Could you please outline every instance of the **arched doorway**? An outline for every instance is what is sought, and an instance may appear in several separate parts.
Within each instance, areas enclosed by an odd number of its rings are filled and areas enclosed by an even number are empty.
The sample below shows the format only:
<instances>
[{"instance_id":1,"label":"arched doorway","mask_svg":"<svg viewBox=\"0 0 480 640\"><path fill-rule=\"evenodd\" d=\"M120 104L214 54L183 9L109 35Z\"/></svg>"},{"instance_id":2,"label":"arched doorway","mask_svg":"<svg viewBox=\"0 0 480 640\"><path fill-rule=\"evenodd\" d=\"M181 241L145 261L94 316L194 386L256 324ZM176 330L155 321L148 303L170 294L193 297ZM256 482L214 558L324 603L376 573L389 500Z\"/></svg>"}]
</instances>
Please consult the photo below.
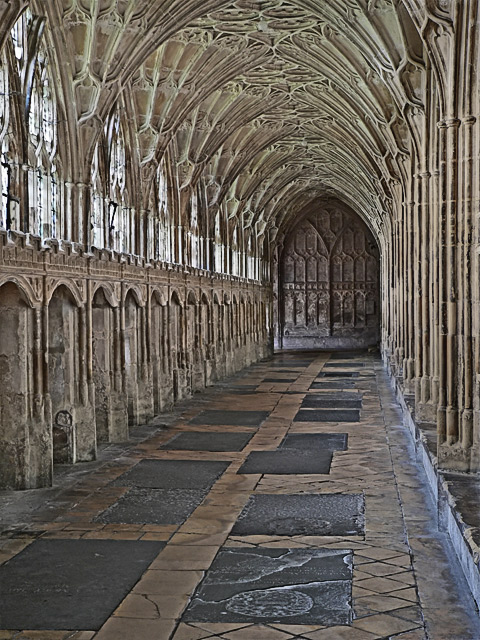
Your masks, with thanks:
<instances>
[{"instance_id":1,"label":"arched doorway","mask_svg":"<svg viewBox=\"0 0 480 640\"><path fill-rule=\"evenodd\" d=\"M279 262L279 309L278 346L287 349L322 348L329 349L356 348L375 345L379 339L380 310L379 295L379 277L380 267L378 247L371 232L361 218L345 205L328 205L309 212L292 228L286 238Z\"/></svg>"}]
</instances>

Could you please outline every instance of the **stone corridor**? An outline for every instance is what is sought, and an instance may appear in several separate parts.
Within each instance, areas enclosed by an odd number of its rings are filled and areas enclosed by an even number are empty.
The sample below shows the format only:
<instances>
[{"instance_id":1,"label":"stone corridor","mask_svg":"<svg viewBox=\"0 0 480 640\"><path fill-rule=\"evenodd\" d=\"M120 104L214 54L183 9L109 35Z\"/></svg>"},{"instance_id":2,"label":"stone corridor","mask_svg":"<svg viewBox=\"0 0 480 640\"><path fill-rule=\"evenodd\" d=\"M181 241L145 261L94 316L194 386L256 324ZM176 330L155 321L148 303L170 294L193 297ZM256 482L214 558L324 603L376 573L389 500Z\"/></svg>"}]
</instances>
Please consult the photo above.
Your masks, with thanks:
<instances>
[{"instance_id":1,"label":"stone corridor","mask_svg":"<svg viewBox=\"0 0 480 640\"><path fill-rule=\"evenodd\" d=\"M383 638L446 640L479 640L480 621L462 575L448 558L454 556L444 533L438 531L435 508L398 407L377 354L359 351L334 353L284 352L212 387L145 426L133 428L130 443L104 445L97 461L57 467L52 489L1 493L0 518L3 530L0 545L0 639L89 640L199 640L213 638L228 640L373 640Z\"/></svg>"}]
</instances>

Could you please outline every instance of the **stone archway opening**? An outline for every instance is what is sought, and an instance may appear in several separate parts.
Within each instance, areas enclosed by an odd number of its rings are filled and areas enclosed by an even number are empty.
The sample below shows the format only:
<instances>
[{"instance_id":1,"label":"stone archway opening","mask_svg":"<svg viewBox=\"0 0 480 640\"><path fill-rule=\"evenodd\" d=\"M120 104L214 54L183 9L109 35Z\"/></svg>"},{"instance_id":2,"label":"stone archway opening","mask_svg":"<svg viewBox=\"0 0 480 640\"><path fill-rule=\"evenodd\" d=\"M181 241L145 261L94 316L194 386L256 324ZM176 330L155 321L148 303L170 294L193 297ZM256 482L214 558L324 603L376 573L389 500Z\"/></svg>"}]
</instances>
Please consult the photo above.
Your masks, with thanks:
<instances>
[{"instance_id":1,"label":"stone archway opening","mask_svg":"<svg viewBox=\"0 0 480 640\"><path fill-rule=\"evenodd\" d=\"M310 208L290 229L279 253L278 270L278 315L276 347L284 349L348 349L363 348L377 345L380 337L380 253L374 236L360 216L347 206L339 203Z\"/></svg>"}]
</instances>

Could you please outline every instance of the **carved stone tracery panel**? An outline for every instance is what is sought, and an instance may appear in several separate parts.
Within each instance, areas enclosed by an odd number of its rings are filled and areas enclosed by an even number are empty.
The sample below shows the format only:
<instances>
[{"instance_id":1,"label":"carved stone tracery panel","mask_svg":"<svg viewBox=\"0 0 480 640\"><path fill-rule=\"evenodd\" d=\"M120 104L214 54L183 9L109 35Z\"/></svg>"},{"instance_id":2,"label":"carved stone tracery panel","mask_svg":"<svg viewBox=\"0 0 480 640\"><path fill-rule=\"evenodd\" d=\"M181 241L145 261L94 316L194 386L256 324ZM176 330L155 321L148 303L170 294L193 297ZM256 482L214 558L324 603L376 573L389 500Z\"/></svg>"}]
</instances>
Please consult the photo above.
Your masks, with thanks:
<instances>
[{"instance_id":1,"label":"carved stone tracery panel","mask_svg":"<svg viewBox=\"0 0 480 640\"><path fill-rule=\"evenodd\" d=\"M326 207L307 215L295 226L286 240L281 269L282 295L282 339L284 348L363 346L377 343L379 335L379 253L373 236L359 216L344 207Z\"/></svg>"}]
</instances>

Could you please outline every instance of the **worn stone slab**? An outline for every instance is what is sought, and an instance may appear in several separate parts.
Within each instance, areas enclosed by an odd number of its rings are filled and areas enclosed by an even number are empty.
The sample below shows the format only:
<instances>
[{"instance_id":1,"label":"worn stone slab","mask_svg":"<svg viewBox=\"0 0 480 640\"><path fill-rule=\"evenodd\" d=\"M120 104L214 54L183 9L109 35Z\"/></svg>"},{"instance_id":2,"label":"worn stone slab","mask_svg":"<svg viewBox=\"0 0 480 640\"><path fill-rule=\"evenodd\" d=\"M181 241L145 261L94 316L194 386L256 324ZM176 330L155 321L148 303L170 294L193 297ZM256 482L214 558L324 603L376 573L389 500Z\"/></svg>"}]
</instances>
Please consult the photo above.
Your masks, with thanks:
<instances>
[{"instance_id":1,"label":"worn stone slab","mask_svg":"<svg viewBox=\"0 0 480 640\"><path fill-rule=\"evenodd\" d=\"M288 434L284 439L280 445L281 448L297 449L302 450L311 450L316 452L324 450L333 451L343 451L347 450L348 433L334 434L330 433L314 434Z\"/></svg>"},{"instance_id":2,"label":"worn stone slab","mask_svg":"<svg viewBox=\"0 0 480 640\"><path fill-rule=\"evenodd\" d=\"M350 408L355 408L360 409L362 406L362 397L355 394L347 394L343 397L330 397L330 395L322 395L308 394L302 402L301 408L339 408L343 409ZM355 395L355 398L351 398L350 395Z\"/></svg>"},{"instance_id":3,"label":"worn stone slab","mask_svg":"<svg viewBox=\"0 0 480 640\"><path fill-rule=\"evenodd\" d=\"M191 514L207 495L209 489L142 489L132 488L129 492L100 514L94 521L102 523L129 524L182 524Z\"/></svg>"},{"instance_id":4,"label":"worn stone slab","mask_svg":"<svg viewBox=\"0 0 480 640\"><path fill-rule=\"evenodd\" d=\"M364 530L364 499L362 494L332 494L312 495L308 494L282 495L274 495L265 494L251 496L232 529L231 535L320 535L325 536L334 535L341 536L362 534Z\"/></svg>"},{"instance_id":5,"label":"worn stone slab","mask_svg":"<svg viewBox=\"0 0 480 640\"><path fill-rule=\"evenodd\" d=\"M249 441L254 434L250 432L183 432L174 436L171 440L159 447L162 450L179 450L200 451L223 452L230 452L241 451Z\"/></svg>"},{"instance_id":6,"label":"worn stone slab","mask_svg":"<svg viewBox=\"0 0 480 640\"><path fill-rule=\"evenodd\" d=\"M345 350L347 351L336 352L332 358L335 360L345 359L352 360L358 357L365 357L367 351L363 350Z\"/></svg>"},{"instance_id":7,"label":"worn stone slab","mask_svg":"<svg viewBox=\"0 0 480 640\"><path fill-rule=\"evenodd\" d=\"M351 372L345 371L333 372L335 371L321 371L318 377L321 378L326 378L324 377L332 378L336 377L349 378L354 378L359 376L359 372L355 371Z\"/></svg>"},{"instance_id":8,"label":"worn stone slab","mask_svg":"<svg viewBox=\"0 0 480 640\"><path fill-rule=\"evenodd\" d=\"M225 390L228 394L241 395L251 394L253 392L257 389L257 384L253 385L245 385L229 386L225 386Z\"/></svg>"},{"instance_id":9,"label":"worn stone slab","mask_svg":"<svg viewBox=\"0 0 480 640\"><path fill-rule=\"evenodd\" d=\"M355 388L355 384L353 380L349 380L345 379L335 381L331 380L318 380L318 379L312 383L310 387L311 390L323 390L330 389L334 390Z\"/></svg>"},{"instance_id":10,"label":"worn stone slab","mask_svg":"<svg viewBox=\"0 0 480 640\"><path fill-rule=\"evenodd\" d=\"M239 470L238 474L329 474L332 457L332 451L303 451L292 449L285 449L274 451L254 451L249 454L246 460Z\"/></svg>"},{"instance_id":11,"label":"worn stone slab","mask_svg":"<svg viewBox=\"0 0 480 640\"><path fill-rule=\"evenodd\" d=\"M36 540L8 562L0 566L0 629L63 630L98 630L129 592L164 546L161 542L147 542L106 540Z\"/></svg>"},{"instance_id":12,"label":"worn stone slab","mask_svg":"<svg viewBox=\"0 0 480 640\"><path fill-rule=\"evenodd\" d=\"M189 424L214 425L250 426L254 427L259 426L269 415L268 411L233 410L229 411L223 410L205 410L188 422Z\"/></svg>"},{"instance_id":13,"label":"worn stone slab","mask_svg":"<svg viewBox=\"0 0 480 640\"><path fill-rule=\"evenodd\" d=\"M359 410L355 409L300 409L294 418L294 422L359 422L360 419Z\"/></svg>"},{"instance_id":14,"label":"worn stone slab","mask_svg":"<svg viewBox=\"0 0 480 640\"><path fill-rule=\"evenodd\" d=\"M365 364L361 362L340 362L330 361L326 363L325 362L324 368L342 368L353 369L362 368L366 365Z\"/></svg>"},{"instance_id":15,"label":"worn stone slab","mask_svg":"<svg viewBox=\"0 0 480 640\"><path fill-rule=\"evenodd\" d=\"M117 486L128 486L146 488L171 489L190 489L209 488L231 463L218 461L178 460L142 460L130 470L119 477L113 484Z\"/></svg>"},{"instance_id":16,"label":"worn stone slab","mask_svg":"<svg viewBox=\"0 0 480 640\"><path fill-rule=\"evenodd\" d=\"M350 551L340 550L314 549L305 550L256 548L258 549L223 549L218 554L182 617L183 622L265 623L337 625L350 623L352 618L351 601L352 567L352 555Z\"/></svg>"}]
</instances>

